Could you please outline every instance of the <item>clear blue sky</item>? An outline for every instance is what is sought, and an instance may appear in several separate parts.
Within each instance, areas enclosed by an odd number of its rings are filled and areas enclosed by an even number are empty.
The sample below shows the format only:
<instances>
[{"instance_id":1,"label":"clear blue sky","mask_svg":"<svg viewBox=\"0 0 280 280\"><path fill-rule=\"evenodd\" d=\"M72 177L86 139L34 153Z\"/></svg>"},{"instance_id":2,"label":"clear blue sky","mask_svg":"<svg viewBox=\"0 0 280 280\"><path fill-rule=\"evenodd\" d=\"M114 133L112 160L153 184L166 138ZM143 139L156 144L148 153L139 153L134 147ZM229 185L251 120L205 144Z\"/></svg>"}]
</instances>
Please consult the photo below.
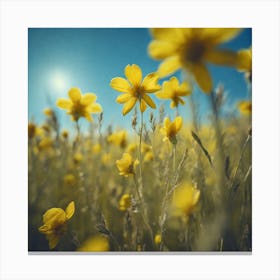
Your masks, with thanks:
<instances>
[{"instance_id":1,"label":"clear blue sky","mask_svg":"<svg viewBox=\"0 0 280 280\"><path fill-rule=\"evenodd\" d=\"M55 109L59 116L61 127L69 128L73 126L69 116L62 110L56 108L55 103L59 97L67 97L68 90L72 87L78 87L84 92L94 92L98 97L97 102L101 104L104 110L104 127L111 123L115 126L129 127L132 113L125 116L121 116L122 105L116 103L115 99L119 93L110 88L109 83L112 78L118 76L124 76L123 69L128 64L138 64L142 69L144 75L156 70L160 62L154 60L148 56L147 47L151 39L149 29L139 28L48 28L30 28L28 34L28 119L34 119L38 124L42 123L45 117L42 112L44 108L51 107ZM222 67L210 66L215 86L221 81L229 94L228 107L233 107L238 100L247 98L247 87L242 74L233 69ZM244 29L238 37L223 45L233 50L237 50L251 46L252 35L251 29ZM203 119L207 110L207 98L204 94L196 92L200 105L200 113ZM189 106L180 108L181 114L188 118L189 114ZM164 102L153 97L158 105ZM87 128L86 122L82 122L82 127ZM170 101L165 101L167 109ZM180 77L179 72L175 76Z\"/></svg>"}]
</instances>

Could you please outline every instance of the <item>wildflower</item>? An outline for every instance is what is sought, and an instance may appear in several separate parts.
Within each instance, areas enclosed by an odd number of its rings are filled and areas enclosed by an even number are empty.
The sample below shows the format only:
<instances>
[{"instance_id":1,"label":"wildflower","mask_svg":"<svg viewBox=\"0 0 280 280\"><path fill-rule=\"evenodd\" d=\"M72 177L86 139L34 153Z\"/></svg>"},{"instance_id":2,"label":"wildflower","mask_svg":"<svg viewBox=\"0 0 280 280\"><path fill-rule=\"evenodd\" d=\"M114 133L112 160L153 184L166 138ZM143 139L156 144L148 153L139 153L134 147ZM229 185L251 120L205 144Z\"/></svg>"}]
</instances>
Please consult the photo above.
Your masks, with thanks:
<instances>
[{"instance_id":1,"label":"wildflower","mask_svg":"<svg viewBox=\"0 0 280 280\"><path fill-rule=\"evenodd\" d=\"M121 148L125 148L127 145L127 132L124 130L122 130L118 132L112 134L107 137L107 141L121 147Z\"/></svg>"},{"instance_id":2,"label":"wildflower","mask_svg":"<svg viewBox=\"0 0 280 280\"><path fill-rule=\"evenodd\" d=\"M184 183L184 184L178 187L175 192L174 195L172 203L174 211L173 213L176 215L182 215L189 216L193 211L196 205L198 204L200 196L200 191L191 184L187 183Z\"/></svg>"},{"instance_id":3,"label":"wildflower","mask_svg":"<svg viewBox=\"0 0 280 280\"><path fill-rule=\"evenodd\" d=\"M144 157L143 161L144 159L144 162L149 162L154 160L154 155L152 151L147 151L149 152L145 153Z\"/></svg>"},{"instance_id":4,"label":"wildflower","mask_svg":"<svg viewBox=\"0 0 280 280\"><path fill-rule=\"evenodd\" d=\"M73 160L75 164L79 164L83 159L83 155L79 152L78 152L74 154Z\"/></svg>"},{"instance_id":5,"label":"wildflower","mask_svg":"<svg viewBox=\"0 0 280 280\"><path fill-rule=\"evenodd\" d=\"M163 83L162 90L157 93L156 92L156 96L162 99L170 99L173 101L169 104L171 108L178 107L180 103L184 106L185 102L182 97L182 96L186 96L190 95L191 91L190 85L186 82L184 82L180 84L179 83L178 79L176 77L172 77L169 81L164 81Z\"/></svg>"},{"instance_id":6,"label":"wildflower","mask_svg":"<svg viewBox=\"0 0 280 280\"><path fill-rule=\"evenodd\" d=\"M146 104L152 108L157 108L154 102L148 94L158 91L161 87L157 84L159 76L155 73L151 73L144 77L142 82L142 71L140 67L135 64L125 66L124 72L127 80L121 77L117 77L112 79L110 85L113 89L123 93L117 97L116 102L122 104L124 103L122 114L125 115L131 111L135 105L138 100L140 104L140 108L141 112L145 111L147 107Z\"/></svg>"},{"instance_id":7,"label":"wildflower","mask_svg":"<svg viewBox=\"0 0 280 280\"><path fill-rule=\"evenodd\" d=\"M101 150L102 148L100 144L99 143L95 143L97 144L93 145L92 150L93 153L98 154Z\"/></svg>"},{"instance_id":8,"label":"wildflower","mask_svg":"<svg viewBox=\"0 0 280 280\"><path fill-rule=\"evenodd\" d=\"M212 79L208 70L206 67L206 63L211 63L219 65L235 66L237 57L236 53L229 50L216 48L219 44L224 43L235 37L241 30L237 28L156 28L151 30L152 35L155 40L151 42L148 48L149 53L154 59L163 60L158 69L158 73L160 77L168 76L181 68L185 69L193 75L199 87L206 93L210 93L212 90Z\"/></svg>"},{"instance_id":9,"label":"wildflower","mask_svg":"<svg viewBox=\"0 0 280 280\"><path fill-rule=\"evenodd\" d=\"M154 240L155 244L158 245L161 243L162 239L162 238L160 234L156 234L158 235L155 235Z\"/></svg>"},{"instance_id":10,"label":"wildflower","mask_svg":"<svg viewBox=\"0 0 280 280\"><path fill-rule=\"evenodd\" d=\"M63 179L64 184L70 186L75 184L76 180L75 176L72 174L66 174Z\"/></svg>"},{"instance_id":11,"label":"wildflower","mask_svg":"<svg viewBox=\"0 0 280 280\"><path fill-rule=\"evenodd\" d=\"M52 249L56 247L61 237L67 230L67 222L73 215L75 211L75 207L74 200L67 205L65 212L63 209L59 208L52 208L46 211L44 215L43 216L43 222L44 224L38 229L41 233L45 234L47 239L49 242L49 248Z\"/></svg>"},{"instance_id":12,"label":"wildflower","mask_svg":"<svg viewBox=\"0 0 280 280\"><path fill-rule=\"evenodd\" d=\"M163 135L165 135L163 141L165 141L169 140L172 144L176 144L177 142L176 136L181 128L183 122L182 117L178 116L178 118L177 116L173 122L172 123L168 117L165 118L164 123L164 127L160 130Z\"/></svg>"},{"instance_id":13,"label":"wildflower","mask_svg":"<svg viewBox=\"0 0 280 280\"><path fill-rule=\"evenodd\" d=\"M119 174L124 176L127 177L128 175L132 175L135 174L135 168L138 163L139 163L138 160L133 160L132 156L128 153L124 153L121 159L116 161L116 164L119 171Z\"/></svg>"},{"instance_id":14,"label":"wildflower","mask_svg":"<svg viewBox=\"0 0 280 280\"><path fill-rule=\"evenodd\" d=\"M245 76L251 83L252 73L252 48L247 48L249 49L243 49L239 51L238 50L237 59L237 69L242 72L245 72Z\"/></svg>"},{"instance_id":15,"label":"wildflower","mask_svg":"<svg viewBox=\"0 0 280 280\"><path fill-rule=\"evenodd\" d=\"M28 122L28 137L30 138L34 138L34 137L36 134L36 126L35 124L30 122L29 124Z\"/></svg>"},{"instance_id":16,"label":"wildflower","mask_svg":"<svg viewBox=\"0 0 280 280\"><path fill-rule=\"evenodd\" d=\"M45 108L44 111L43 111L46 116L51 117L54 115L54 111L50 108Z\"/></svg>"},{"instance_id":17,"label":"wildflower","mask_svg":"<svg viewBox=\"0 0 280 280\"><path fill-rule=\"evenodd\" d=\"M105 153L104 155L103 153L101 160L104 165L108 165L111 161L112 159L112 155L109 153Z\"/></svg>"},{"instance_id":18,"label":"wildflower","mask_svg":"<svg viewBox=\"0 0 280 280\"><path fill-rule=\"evenodd\" d=\"M130 208L132 203L131 202L131 198L129 194L124 194L119 201L119 210L121 211L125 211Z\"/></svg>"},{"instance_id":19,"label":"wildflower","mask_svg":"<svg viewBox=\"0 0 280 280\"><path fill-rule=\"evenodd\" d=\"M103 236L94 236L92 237L91 237L84 242L78 250L78 251L85 252L100 252L109 251L109 242L107 238Z\"/></svg>"},{"instance_id":20,"label":"wildflower","mask_svg":"<svg viewBox=\"0 0 280 280\"><path fill-rule=\"evenodd\" d=\"M47 150L53 147L53 140L51 138L47 137L46 137L42 139L41 139L38 145L39 150Z\"/></svg>"},{"instance_id":21,"label":"wildflower","mask_svg":"<svg viewBox=\"0 0 280 280\"><path fill-rule=\"evenodd\" d=\"M130 143L126 149L126 153L127 152L131 154L133 154L137 149L138 145L134 143L131 143L131 145Z\"/></svg>"},{"instance_id":22,"label":"wildflower","mask_svg":"<svg viewBox=\"0 0 280 280\"><path fill-rule=\"evenodd\" d=\"M251 115L252 113L252 102L250 101L242 101L238 103L238 107L241 114L247 115Z\"/></svg>"},{"instance_id":23,"label":"wildflower","mask_svg":"<svg viewBox=\"0 0 280 280\"><path fill-rule=\"evenodd\" d=\"M68 114L72 115L72 120L74 121L78 121L80 117L84 117L85 118L89 121L93 121L91 114L94 113L98 113L102 112L102 108L100 104L94 102L97 100L97 96L95 94L91 93L87 93L83 95L81 93L80 89L76 88L71 88L68 93L70 99L65 99L61 98L57 100L57 106L62 109L68 110Z\"/></svg>"}]
</instances>

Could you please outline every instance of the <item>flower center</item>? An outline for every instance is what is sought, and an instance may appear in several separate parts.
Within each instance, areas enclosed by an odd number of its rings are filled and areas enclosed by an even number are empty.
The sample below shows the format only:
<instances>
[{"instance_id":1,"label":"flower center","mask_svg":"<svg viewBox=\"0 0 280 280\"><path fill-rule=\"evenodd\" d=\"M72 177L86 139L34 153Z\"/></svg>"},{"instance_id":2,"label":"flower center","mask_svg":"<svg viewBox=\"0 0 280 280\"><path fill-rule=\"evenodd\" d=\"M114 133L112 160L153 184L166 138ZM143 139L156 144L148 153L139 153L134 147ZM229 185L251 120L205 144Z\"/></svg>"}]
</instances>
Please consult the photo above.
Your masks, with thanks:
<instances>
[{"instance_id":1,"label":"flower center","mask_svg":"<svg viewBox=\"0 0 280 280\"><path fill-rule=\"evenodd\" d=\"M188 42L188 43L185 48L184 53L184 57L186 62L196 63L200 61L205 51L205 45L199 40L195 39L195 40Z\"/></svg>"}]
</instances>

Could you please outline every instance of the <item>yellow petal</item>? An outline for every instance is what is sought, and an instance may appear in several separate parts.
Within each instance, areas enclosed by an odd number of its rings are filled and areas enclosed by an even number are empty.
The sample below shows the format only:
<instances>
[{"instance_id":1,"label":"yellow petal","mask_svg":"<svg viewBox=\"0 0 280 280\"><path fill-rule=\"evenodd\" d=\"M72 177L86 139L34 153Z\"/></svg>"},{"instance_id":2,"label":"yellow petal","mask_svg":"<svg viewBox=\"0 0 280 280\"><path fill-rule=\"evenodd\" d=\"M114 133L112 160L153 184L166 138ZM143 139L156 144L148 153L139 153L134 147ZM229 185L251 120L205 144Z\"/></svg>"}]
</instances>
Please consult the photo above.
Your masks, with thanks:
<instances>
[{"instance_id":1,"label":"yellow petal","mask_svg":"<svg viewBox=\"0 0 280 280\"><path fill-rule=\"evenodd\" d=\"M188 29L180 28L152 28L151 31L152 36L156 39L162 41L166 41L175 43L179 44L179 43L183 42L186 37Z\"/></svg>"},{"instance_id":2,"label":"yellow petal","mask_svg":"<svg viewBox=\"0 0 280 280\"><path fill-rule=\"evenodd\" d=\"M178 96L186 96L191 94L191 87L187 82L183 82L179 87L177 91Z\"/></svg>"},{"instance_id":3,"label":"yellow petal","mask_svg":"<svg viewBox=\"0 0 280 280\"><path fill-rule=\"evenodd\" d=\"M83 95L81 99L81 104L84 105L89 105L94 102L96 101L97 97L95 94L91 93L87 93Z\"/></svg>"},{"instance_id":4,"label":"yellow petal","mask_svg":"<svg viewBox=\"0 0 280 280\"><path fill-rule=\"evenodd\" d=\"M240 33L242 29L238 28L203 28L202 31L204 36L202 36L208 38L208 43L214 45L220 44L229 41L235 37Z\"/></svg>"},{"instance_id":5,"label":"yellow petal","mask_svg":"<svg viewBox=\"0 0 280 280\"><path fill-rule=\"evenodd\" d=\"M71 201L68 205L65 211L66 215L66 218L69 220L73 215L75 211L75 205L74 201Z\"/></svg>"},{"instance_id":6,"label":"yellow petal","mask_svg":"<svg viewBox=\"0 0 280 280\"><path fill-rule=\"evenodd\" d=\"M168 57L174 55L177 49L177 45L170 42L164 41L153 41L149 44L148 49L148 51L150 56L155 59L163 59Z\"/></svg>"},{"instance_id":7,"label":"yellow petal","mask_svg":"<svg viewBox=\"0 0 280 280\"><path fill-rule=\"evenodd\" d=\"M145 102L143 101L145 100L141 100L140 103L140 111L143 113L146 109L147 107Z\"/></svg>"},{"instance_id":8,"label":"yellow petal","mask_svg":"<svg viewBox=\"0 0 280 280\"><path fill-rule=\"evenodd\" d=\"M63 209L59 208L52 208L48 210L47 210L43 216L43 220L44 224L48 224L51 228L52 227L58 224L63 224L66 220L66 215Z\"/></svg>"},{"instance_id":9,"label":"yellow petal","mask_svg":"<svg viewBox=\"0 0 280 280\"><path fill-rule=\"evenodd\" d=\"M251 72L252 68L252 50L251 48L249 49L245 49L241 50L238 52L237 63L237 67L239 71L246 71Z\"/></svg>"},{"instance_id":10,"label":"yellow petal","mask_svg":"<svg viewBox=\"0 0 280 280\"><path fill-rule=\"evenodd\" d=\"M79 88L71 88L68 93L69 96L73 103L76 103L80 101L81 97L81 92Z\"/></svg>"},{"instance_id":11,"label":"yellow petal","mask_svg":"<svg viewBox=\"0 0 280 280\"><path fill-rule=\"evenodd\" d=\"M54 249L57 245L59 241L59 236L58 236L54 234L50 234L52 235L48 235L47 237L49 241L49 247L50 249Z\"/></svg>"},{"instance_id":12,"label":"yellow petal","mask_svg":"<svg viewBox=\"0 0 280 280\"><path fill-rule=\"evenodd\" d=\"M171 123L169 118L167 116L164 120L164 126L165 128L169 127Z\"/></svg>"},{"instance_id":13,"label":"yellow petal","mask_svg":"<svg viewBox=\"0 0 280 280\"><path fill-rule=\"evenodd\" d=\"M94 121L93 120L92 116L89 112L85 112L84 115L85 118L90 122Z\"/></svg>"},{"instance_id":14,"label":"yellow petal","mask_svg":"<svg viewBox=\"0 0 280 280\"><path fill-rule=\"evenodd\" d=\"M209 72L206 67L206 66L201 63L197 63L190 66L190 70L194 76L195 79L198 85L204 93L210 93L212 90L213 85L212 84L212 80Z\"/></svg>"},{"instance_id":15,"label":"yellow petal","mask_svg":"<svg viewBox=\"0 0 280 280\"><path fill-rule=\"evenodd\" d=\"M219 49L221 50L211 50L207 52L206 52L204 57L208 62L219 65L234 66L236 65L237 61L237 53L234 52L229 50L223 50Z\"/></svg>"},{"instance_id":16,"label":"yellow petal","mask_svg":"<svg viewBox=\"0 0 280 280\"><path fill-rule=\"evenodd\" d=\"M181 129L183 121L182 117L180 116L178 117L176 117L175 120L175 125L177 133L180 129Z\"/></svg>"},{"instance_id":17,"label":"yellow petal","mask_svg":"<svg viewBox=\"0 0 280 280\"><path fill-rule=\"evenodd\" d=\"M117 97L116 102L121 104L126 102L132 97L131 94L125 93L126 94L122 94Z\"/></svg>"},{"instance_id":18,"label":"yellow petal","mask_svg":"<svg viewBox=\"0 0 280 280\"><path fill-rule=\"evenodd\" d=\"M128 100L130 101L127 101L124 105L122 112L123 115L125 115L131 111L135 104L137 100L137 98L135 97L133 97Z\"/></svg>"},{"instance_id":19,"label":"yellow petal","mask_svg":"<svg viewBox=\"0 0 280 280\"><path fill-rule=\"evenodd\" d=\"M157 73L149 73L144 79L141 85L141 86L144 90L144 92L148 93L152 93L161 89L161 87L158 83L158 81L159 77Z\"/></svg>"},{"instance_id":20,"label":"yellow petal","mask_svg":"<svg viewBox=\"0 0 280 280\"><path fill-rule=\"evenodd\" d=\"M170 98L170 94L168 92L164 91L160 91L155 94L158 98L165 99L169 99Z\"/></svg>"},{"instance_id":21,"label":"yellow petal","mask_svg":"<svg viewBox=\"0 0 280 280\"><path fill-rule=\"evenodd\" d=\"M181 64L179 56L173 56L164 60L160 65L157 72L161 78L172 74L176 71L181 67Z\"/></svg>"},{"instance_id":22,"label":"yellow petal","mask_svg":"<svg viewBox=\"0 0 280 280\"><path fill-rule=\"evenodd\" d=\"M138 65L134 64L130 65L127 65L125 68L125 75L130 83L134 86L140 86L140 85L142 81L142 73L141 69Z\"/></svg>"},{"instance_id":23,"label":"yellow petal","mask_svg":"<svg viewBox=\"0 0 280 280\"><path fill-rule=\"evenodd\" d=\"M129 82L125 79L120 77L116 77L111 80L110 85L113 89L118 91L121 92L125 93L129 93L130 89L130 86Z\"/></svg>"},{"instance_id":24,"label":"yellow petal","mask_svg":"<svg viewBox=\"0 0 280 280\"><path fill-rule=\"evenodd\" d=\"M151 97L146 94L145 93L142 97L147 104L152 108L155 109L156 107L155 103L154 102L151 98Z\"/></svg>"},{"instance_id":25,"label":"yellow petal","mask_svg":"<svg viewBox=\"0 0 280 280\"><path fill-rule=\"evenodd\" d=\"M91 105L88 110L90 113L99 113L103 111L102 106L100 104L96 103L95 103Z\"/></svg>"},{"instance_id":26,"label":"yellow petal","mask_svg":"<svg viewBox=\"0 0 280 280\"><path fill-rule=\"evenodd\" d=\"M57 100L56 105L61 108L64 109L70 110L69 109L71 108L72 104L73 103L69 100L67 99L63 99L61 98Z\"/></svg>"},{"instance_id":27,"label":"yellow petal","mask_svg":"<svg viewBox=\"0 0 280 280\"><path fill-rule=\"evenodd\" d=\"M177 89L179 86L179 82L177 78L173 76L173 77L170 78L169 82L172 90L177 90Z\"/></svg>"}]
</instances>

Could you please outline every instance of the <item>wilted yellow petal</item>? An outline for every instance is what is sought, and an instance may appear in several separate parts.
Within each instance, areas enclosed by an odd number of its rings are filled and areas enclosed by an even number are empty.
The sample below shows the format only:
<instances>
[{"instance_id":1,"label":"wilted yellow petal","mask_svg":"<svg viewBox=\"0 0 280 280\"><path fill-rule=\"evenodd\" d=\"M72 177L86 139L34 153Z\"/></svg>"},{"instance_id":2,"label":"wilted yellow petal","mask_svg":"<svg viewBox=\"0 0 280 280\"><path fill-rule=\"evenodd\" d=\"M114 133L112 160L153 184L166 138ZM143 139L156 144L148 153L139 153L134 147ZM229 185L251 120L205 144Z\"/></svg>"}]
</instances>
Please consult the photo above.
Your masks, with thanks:
<instances>
[{"instance_id":1,"label":"wilted yellow petal","mask_svg":"<svg viewBox=\"0 0 280 280\"><path fill-rule=\"evenodd\" d=\"M181 67L181 63L180 58L179 56L173 56L166 59L160 64L157 72L161 78L172 74L176 71Z\"/></svg>"},{"instance_id":2,"label":"wilted yellow petal","mask_svg":"<svg viewBox=\"0 0 280 280\"><path fill-rule=\"evenodd\" d=\"M83 95L81 99L81 104L84 105L89 105L94 102L96 101L97 97L95 94L91 93L87 93Z\"/></svg>"},{"instance_id":3,"label":"wilted yellow petal","mask_svg":"<svg viewBox=\"0 0 280 280\"><path fill-rule=\"evenodd\" d=\"M125 68L125 75L130 83L134 86L140 86L140 85L142 81L142 73L141 69L138 65L134 64L130 65L127 65Z\"/></svg>"},{"instance_id":4,"label":"wilted yellow petal","mask_svg":"<svg viewBox=\"0 0 280 280\"><path fill-rule=\"evenodd\" d=\"M81 97L81 92L79 88L71 88L68 93L69 96L73 103L76 103L80 101Z\"/></svg>"},{"instance_id":5,"label":"wilted yellow petal","mask_svg":"<svg viewBox=\"0 0 280 280\"><path fill-rule=\"evenodd\" d=\"M75 211L75 205L74 201L71 201L68 205L65 211L66 215L66 218L69 220L73 215Z\"/></svg>"},{"instance_id":6,"label":"wilted yellow petal","mask_svg":"<svg viewBox=\"0 0 280 280\"><path fill-rule=\"evenodd\" d=\"M72 102L70 100L61 98L57 100L56 105L61 108L64 109L69 110L71 108L72 104Z\"/></svg>"},{"instance_id":7,"label":"wilted yellow petal","mask_svg":"<svg viewBox=\"0 0 280 280\"><path fill-rule=\"evenodd\" d=\"M119 91L119 92L128 93L130 92L130 87L131 87L127 80L123 78L119 77L118 77L111 79L110 85L113 89Z\"/></svg>"},{"instance_id":8,"label":"wilted yellow petal","mask_svg":"<svg viewBox=\"0 0 280 280\"><path fill-rule=\"evenodd\" d=\"M132 97L131 94L127 93L123 94L122 94L117 97L116 100L117 103L121 103L121 104L126 102Z\"/></svg>"},{"instance_id":9,"label":"wilted yellow petal","mask_svg":"<svg viewBox=\"0 0 280 280\"><path fill-rule=\"evenodd\" d=\"M122 112L123 115L125 115L131 111L137 101L137 98L135 97L133 97L128 100L130 101L127 101L124 105Z\"/></svg>"},{"instance_id":10,"label":"wilted yellow petal","mask_svg":"<svg viewBox=\"0 0 280 280\"><path fill-rule=\"evenodd\" d=\"M197 64L193 64L190 68L190 70L194 76L195 79L197 83L204 93L209 93L211 92L213 87L212 83L212 79L209 72L206 67L206 66L201 63L195 63Z\"/></svg>"}]
</instances>

